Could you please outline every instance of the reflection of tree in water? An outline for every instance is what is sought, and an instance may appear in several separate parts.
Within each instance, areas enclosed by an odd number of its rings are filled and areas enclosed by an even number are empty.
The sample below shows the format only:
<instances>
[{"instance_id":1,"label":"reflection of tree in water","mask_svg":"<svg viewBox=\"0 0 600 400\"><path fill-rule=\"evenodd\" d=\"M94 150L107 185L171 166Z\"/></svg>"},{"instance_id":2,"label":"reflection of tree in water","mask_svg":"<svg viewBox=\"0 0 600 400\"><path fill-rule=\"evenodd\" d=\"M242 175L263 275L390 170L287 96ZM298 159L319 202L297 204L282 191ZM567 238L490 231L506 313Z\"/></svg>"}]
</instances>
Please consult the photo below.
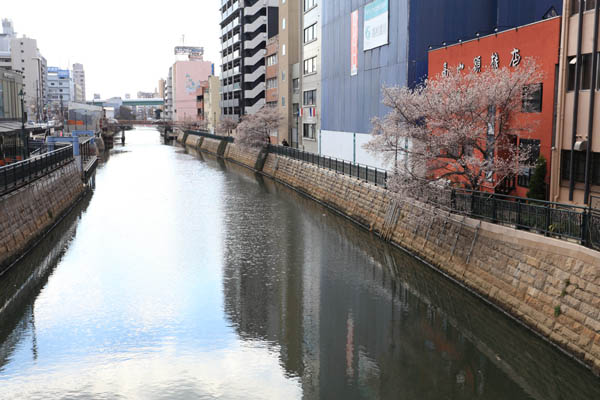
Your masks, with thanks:
<instances>
[{"instance_id":1,"label":"reflection of tree in water","mask_svg":"<svg viewBox=\"0 0 600 400\"><path fill-rule=\"evenodd\" d=\"M531 334L458 286L413 258L389 246L353 225L332 215L313 202L265 180L266 191L278 193L269 195L258 184L234 185L224 200L227 221L224 289L227 314L241 337L266 341L279 346L282 362L289 374L300 375L305 398L507 399L579 399L600 398L596 378Z\"/></svg>"},{"instance_id":2,"label":"reflection of tree in water","mask_svg":"<svg viewBox=\"0 0 600 400\"><path fill-rule=\"evenodd\" d=\"M16 264L0 278L0 372L10 360L12 355L19 344L31 337L32 358L37 359L37 349L35 325L35 312L34 305L37 297L46 284L67 249L70 242L75 235L77 224L82 213L87 207L92 196L88 194L32 251Z\"/></svg>"}]
</instances>

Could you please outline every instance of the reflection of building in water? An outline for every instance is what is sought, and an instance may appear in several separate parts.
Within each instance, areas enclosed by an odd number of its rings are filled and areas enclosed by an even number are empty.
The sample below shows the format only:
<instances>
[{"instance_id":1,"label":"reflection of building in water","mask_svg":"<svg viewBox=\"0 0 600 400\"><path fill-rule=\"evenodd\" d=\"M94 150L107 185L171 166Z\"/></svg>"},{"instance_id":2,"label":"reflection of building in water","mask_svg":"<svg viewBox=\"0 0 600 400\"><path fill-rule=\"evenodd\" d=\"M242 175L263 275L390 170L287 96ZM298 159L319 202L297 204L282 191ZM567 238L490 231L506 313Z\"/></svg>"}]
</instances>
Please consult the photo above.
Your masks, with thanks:
<instances>
[{"instance_id":1,"label":"reflection of building in water","mask_svg":"<svg viewBox=\"0 0 600 400\"><path fill-rule=\"evenodd\" d=\"M409 398L428 399L449 398L472 399L577 399L600 398L600 393L592 383L593 377L541 342L464 290L411 257L388 247L352 225L327 213L319 206L267 181L260 184L248 181L246 185L226 183L225 187L232 188L223 200L226 218L224 284L226 312L242 339L266 341L274 351L279 351L282 366L290 376L299 376L304 398ZM577 383L568 387L558 387L554 384L559 376ZM269 191L282 193L275 195L265 193L264 186Z\"/></svg>"},{"instance_id":2,"label":"reflection of building in water","mask_svg":"<svg viewBox=\"0 0 600 400\"><path fill-rule=\"evenodd\" d=\"M21 343L31 337L32 358L37 359L37 352L34 305L37 297L41 290L45 285L50 275L62 257L70 241L74 237L81 210L84 210L89 202L89 197L80 203L54 230L52 234L47 237L29 254L0 278L0 331L0 371L8 363L13 353Z\"/></svg>"}]
</instances>

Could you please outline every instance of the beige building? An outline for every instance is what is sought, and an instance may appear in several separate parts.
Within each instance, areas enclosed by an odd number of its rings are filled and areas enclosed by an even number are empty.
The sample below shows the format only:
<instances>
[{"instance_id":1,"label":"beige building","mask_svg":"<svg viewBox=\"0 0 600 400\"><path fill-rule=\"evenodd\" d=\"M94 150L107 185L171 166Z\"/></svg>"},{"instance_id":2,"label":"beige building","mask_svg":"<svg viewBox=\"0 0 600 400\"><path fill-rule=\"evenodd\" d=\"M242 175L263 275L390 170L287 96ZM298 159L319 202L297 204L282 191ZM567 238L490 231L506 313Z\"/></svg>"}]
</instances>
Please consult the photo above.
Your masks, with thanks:
<instances>
[{"instance_id":1,"label":"beige building","mask_svg":"<svg viewBox=\"0 0 600 400\"><path fill-rule=\"evenodd\" d=\"M12 70L21 72L23 76L23 85L25 108L29 120L38 120L42 119L44 106L47 95L47 64L45 58L41 55L37 45L37 40L24 37L21 38L13 37L10 42Z\"/></svg>"},{"instance_id":2,"label":"beige building","mask_svg":"<svg viewBox=\"0 0 600 400\"><path fill-rule=\"evenodd\" d=\"M208 123L208 129L211 133L215 133L219 124L221 116L220 99L220 91L221 85L219 77L211 75L208 79L208 88L205 89L204 94L204 99L205 103L204 108L205 118Z\"/></svg>"},{"instance_id":3,"label":"beige building","mask_svg":"<svg viewBox=\"0 0 600 400\"><path fill-rule=\"evenodd\" d=\"M278 143L281 143L284 139L293 146L297 146L298 142L298 131L299 87L300 83L298 74L300 57L300 50L301 1L281 1L279 5L278 64L277 82L278 96L278 105L282 114L282 120L278 135Z\"/></svg>"},{"instance_id":4,"label":"beige building","mask_svg":"<svg viewBox=\"0 0 600 400\"><path fill-rule=\"evenodd\" d=\"M321 104L321 24L322 3L317 0L306 0L302 2L301 45L301 62L300 66L301 82L301 111L299 147L309 152L320 153L319 143Z\"/></svg>"},{"instance_id":5,"label":"beige building","mask_svg":"<svg viewBox=\"0 0 600 400\"><path fill-rule=\"evenodd\" d=\"M561 49L559 72L557 116L556 121L556 136L553 144L550 198L553 201L578 204L588 204L592 196L600 197L600 99L597 94L600 88L598 54L600 47L598 41L598 32L594 32L594 26L600 4L593 0L565 0L564 5L562 26Z\"/></svg>"}]
</instances>

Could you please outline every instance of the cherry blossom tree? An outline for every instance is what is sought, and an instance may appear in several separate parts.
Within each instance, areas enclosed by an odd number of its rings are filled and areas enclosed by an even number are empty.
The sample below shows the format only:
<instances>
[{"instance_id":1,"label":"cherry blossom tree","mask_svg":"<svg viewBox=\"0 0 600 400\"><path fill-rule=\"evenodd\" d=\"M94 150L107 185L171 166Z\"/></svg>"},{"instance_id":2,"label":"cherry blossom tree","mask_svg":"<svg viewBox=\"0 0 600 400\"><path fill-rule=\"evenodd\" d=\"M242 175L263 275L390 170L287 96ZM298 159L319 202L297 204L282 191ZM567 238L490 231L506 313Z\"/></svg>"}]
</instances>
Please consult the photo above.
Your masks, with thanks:
<instances>
[{"instance_id":1,"label":"cherry blossom tree","mask_svg":"<svg viewBox=\"0 0 600 400\"><path fill-rule=\"evenodd\" d=\"M484 184L496 185L506 177L513 176L530 160L530 150L526 148L517 149L516 139L517 135L530 132L537 123L530 118L524 118L521 111L537 84L541 82L543 75L533 59L527 59L516 67L490 68L479 71L459 72L436 76L413 89L404 87L383 87L383 104L390 108L390 112L383 118L373 118L372 139L364 146L370 153L382 157L393 172L388 185L392 190L399 191L420 190L434 182L480 190Z\"/></svg>"},{"instance_id":2,"label":"cherry blossom tree","mask_svg":"<svg viewBox=\"0 0 600 400\"><path fill-rule=\"evenodd\" d=\"M238 124L239 123L235 120L231 118L227 117L223 117L219 122L216 128L216 133L226 136L231 136L233 131L237 128Z\"/></svg>"},{"instance_id":3,"label":"cherry blossom tree","mask_svg":"<svg viewBox=\"0 0 600 400\"><path fill-rule=\"evenodd\" d=\"M246 147L261 148L265 147L270 141L270 134L277 131L282 119L280 112L276 107L264 106L257 113L245 116L240 123L237 128L235 136L236 144Z\"/></svg>"}]
</instances>

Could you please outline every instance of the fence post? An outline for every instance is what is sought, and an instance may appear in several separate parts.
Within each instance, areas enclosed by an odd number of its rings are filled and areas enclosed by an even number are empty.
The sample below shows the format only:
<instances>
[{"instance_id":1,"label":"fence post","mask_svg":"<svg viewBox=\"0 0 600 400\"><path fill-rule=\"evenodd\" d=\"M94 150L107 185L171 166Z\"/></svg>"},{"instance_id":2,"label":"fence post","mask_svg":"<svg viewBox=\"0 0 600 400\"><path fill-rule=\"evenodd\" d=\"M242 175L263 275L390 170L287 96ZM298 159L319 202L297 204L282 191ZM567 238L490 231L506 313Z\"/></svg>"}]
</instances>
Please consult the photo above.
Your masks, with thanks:
<instances>
[{"instance_id":1,"label":"fence post","mask_svg":"<svg viewBox=\"0 0 600 400\"><path fill-rule=\"evenodd\" d=\"M590 204L590 208L585 209L582 213L581 236L581 243L583 246L587 246L588 244L587 236L588 226L590 219L589 211L591 207L591 205Z\"/></svg>"},{"instance_id":2,"label":"fence post","mask_svg":"<svg viewBox=\"0 0 600 400\"><path fill-rule=\"evenodd\" d=\"M378 177L377 173L378 169L376 167L375 169L375 186L379 185L378 184Z\"/></svg>"},{"instance_id":3,"label":"fence post","mask_svg":"<svg viewBox=\"0 0 600 400\"><path fill-rule=\"evenodd\" d=\"M517 200L517 227L521 227L521 202L520 200L521 199Z\"/></svg>"}]
</instances>

